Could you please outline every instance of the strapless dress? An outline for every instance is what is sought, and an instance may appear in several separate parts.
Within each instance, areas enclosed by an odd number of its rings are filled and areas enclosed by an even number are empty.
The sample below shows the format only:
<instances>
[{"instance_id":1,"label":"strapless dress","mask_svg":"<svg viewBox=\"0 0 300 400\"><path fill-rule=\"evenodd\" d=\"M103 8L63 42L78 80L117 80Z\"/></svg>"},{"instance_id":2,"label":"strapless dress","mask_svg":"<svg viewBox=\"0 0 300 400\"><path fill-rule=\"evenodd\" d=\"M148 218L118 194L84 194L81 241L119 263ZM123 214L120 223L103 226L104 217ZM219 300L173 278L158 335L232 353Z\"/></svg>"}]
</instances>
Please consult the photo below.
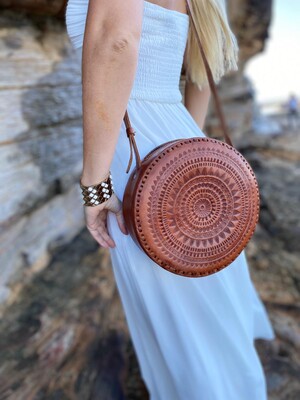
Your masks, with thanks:
<instances>
[{"instance_id":1,"label":"strapless dress","mask_svg":"<svg viewBox=\"0 0 300 400\"><path fill-rule=\"evenodd\" d=\"M108 212L108 228L116 244L116 248L109 248L114 274L142 375L152 400L267 400L264 371L254 345L254 338L274 339L275 335L264 306L251 280L244 250L231 265L217 273L206 277L190 278L174 275L161 268L139 249L130 237L120 233L114 214ZM142 158L158 144L178 138L200 136L205 136L183 103L179 85L190 20L188 15L145 1L142 30L136 76L128 103L128 112L136 132L136 140ZM75 51L81 56L84 30L88 5L88 0L69 0L66 12L67 30ZM129 157L129 146L123 122L111 167L116 195L122 199L128 177L134 166L134 161L129 174L125 173Z\"/></svg>"}]
</instances>

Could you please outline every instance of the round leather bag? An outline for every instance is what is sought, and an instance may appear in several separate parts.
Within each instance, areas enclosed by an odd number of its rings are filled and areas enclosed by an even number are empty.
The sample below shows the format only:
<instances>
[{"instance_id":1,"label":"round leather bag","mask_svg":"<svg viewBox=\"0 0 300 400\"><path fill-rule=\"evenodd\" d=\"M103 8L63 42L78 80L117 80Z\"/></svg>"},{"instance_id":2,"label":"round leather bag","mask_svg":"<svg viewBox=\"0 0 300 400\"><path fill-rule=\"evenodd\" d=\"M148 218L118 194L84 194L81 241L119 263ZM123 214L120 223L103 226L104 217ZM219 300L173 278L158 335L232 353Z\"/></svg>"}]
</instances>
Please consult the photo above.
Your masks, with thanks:
<instances>
[{"instance_id":1,"label":"round leather bag","mask_svg":"<svg viewBox=\"0 0 300 400\"><path fill-rule=\"evenodd\" d=\"M212 274L231 264L245 247L252 236L258 221L260 204L258 186L253 170L245 158L232 145L228 132L213 77L198 35L190 2L186 0L187 7L206 70L209 84L215 101L216 109L223 131L225 142L207 137L195 137L178 139L164 143L153 150L141 161L134 137L135 132L131 125L127 110L124 117L131 152L127 172L129 171L134 150L137 163L128 180L123 197L123 212L127 228L136 244L157 264L170 272L189 277L199 277Z\"/></svg>"},{"instance_id":2,"label":"round leather bag","mask_svg":"<svg viewBox=\"0 0 300 400\"><path fill-rule=\"evenodd\" d=\"M156 263L167 270L176 274L192 277L198 277L215 273L228 265L236 259L253 235L259 216L259 192L257 182L251 167L244 157L233 147L216 139L195 137L188 139L180 139L165 143L155 149L144 158L139 167L135 167L128 180L123 199L123 213L128 230L137 245Z\"/></svg>"}]
</instances>

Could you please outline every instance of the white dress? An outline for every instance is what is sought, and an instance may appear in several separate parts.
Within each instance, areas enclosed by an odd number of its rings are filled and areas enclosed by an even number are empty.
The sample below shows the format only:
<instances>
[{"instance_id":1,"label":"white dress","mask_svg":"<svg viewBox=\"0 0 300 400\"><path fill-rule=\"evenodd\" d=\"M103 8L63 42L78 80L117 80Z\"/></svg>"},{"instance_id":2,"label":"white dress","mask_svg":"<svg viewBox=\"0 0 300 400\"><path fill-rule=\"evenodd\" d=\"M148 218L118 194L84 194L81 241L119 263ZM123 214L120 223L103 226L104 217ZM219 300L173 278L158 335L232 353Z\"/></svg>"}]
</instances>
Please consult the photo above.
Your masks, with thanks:
<instances>
[{"instance_id":1,"label":"white dress","mask_svg":"<svg viewBox=\"0 0 300 400\"><path fill-rule=\"evenodd\" d=\"M251 281L244 251L229 267L208 277L190 278L175 275L161 268L139 249L130 236L123 235L118 227L114 214L108 213L108 228L117 246L110 250L114 274L142 374L152 400L263 400L267 398L265 376L254 345L254 338L274 339L275 335L263 305ZM183 104L179 83L189 25L188 15L144 1L143 23L137 70L127 109L132 123L136 131L136 139L141 157L163 142L178 138L204 135ZM111 167L116 195L122 199L128 177L134 166L134 161L129 174L125 173L129 157L129 144L123 122ZM75 50L81 55L88 0L69 0L66 15L67 30Z\"/></svg>"}]
</instances>

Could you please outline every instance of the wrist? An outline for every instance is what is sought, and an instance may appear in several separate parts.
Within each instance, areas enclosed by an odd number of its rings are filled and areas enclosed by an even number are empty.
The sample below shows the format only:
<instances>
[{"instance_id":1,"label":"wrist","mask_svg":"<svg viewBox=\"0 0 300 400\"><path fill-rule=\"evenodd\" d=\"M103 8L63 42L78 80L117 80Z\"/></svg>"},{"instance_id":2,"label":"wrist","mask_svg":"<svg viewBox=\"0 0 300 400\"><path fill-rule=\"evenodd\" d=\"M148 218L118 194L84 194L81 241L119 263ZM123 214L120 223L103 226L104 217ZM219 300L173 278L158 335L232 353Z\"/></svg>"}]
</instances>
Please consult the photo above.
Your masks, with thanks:
<instances>
[{"instance_id":1,"label":"wrist","mask_svg":"<svg viewBox=\"0 0 300 400\"><path fill-rule=\"evenodd\" d=\"M81 178L79 183L81 188L85 207L86 206L96 206L106 201L111 197L114 192L112 177L110 172L110 170L105 178L91 184L85 184Z\"/></svg>"},{"instance_id":2,"label":"wrist","mask_svg":"<svg viewBox=\"0 0 300 400\"><path fill-rule=\"evenodd\" d=\"M109 169L107 172L103 172L97 173L96 172L90 173L83 171L81 175L80 181L82 185L87 186L95 185L102 181L106 180L109 176L110 172Z\"/></svg>"}]
</instances>

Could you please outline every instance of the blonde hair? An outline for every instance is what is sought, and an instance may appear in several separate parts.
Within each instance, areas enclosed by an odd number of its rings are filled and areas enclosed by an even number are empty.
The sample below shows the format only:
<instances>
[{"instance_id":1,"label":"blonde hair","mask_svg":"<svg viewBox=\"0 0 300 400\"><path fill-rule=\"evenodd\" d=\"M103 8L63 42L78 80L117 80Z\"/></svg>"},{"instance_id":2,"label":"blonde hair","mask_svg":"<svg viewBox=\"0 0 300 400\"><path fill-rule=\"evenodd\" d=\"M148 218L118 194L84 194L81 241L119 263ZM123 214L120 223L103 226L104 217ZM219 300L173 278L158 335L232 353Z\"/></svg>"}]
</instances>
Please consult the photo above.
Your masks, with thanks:
<instances>
[{"instance_id":1,"label":"blonde hair","mask_svg":"<svg viewBox=\"0 0 300 400\"><path fill-rule=\"evenodd\" d=\"M229 25L227 16L225 0L190 0L195 22L196 28L199 35L202 46L212 72L215 82L218 83L223 75L232 70L237 70L238 52L238 48L237 41ZM190 22L187 45L187 61L186 75L187 79L195 83L201 88L207 84L207 78L202 57L200 53L192 23Z\"/></svg>"}]
</instances>

